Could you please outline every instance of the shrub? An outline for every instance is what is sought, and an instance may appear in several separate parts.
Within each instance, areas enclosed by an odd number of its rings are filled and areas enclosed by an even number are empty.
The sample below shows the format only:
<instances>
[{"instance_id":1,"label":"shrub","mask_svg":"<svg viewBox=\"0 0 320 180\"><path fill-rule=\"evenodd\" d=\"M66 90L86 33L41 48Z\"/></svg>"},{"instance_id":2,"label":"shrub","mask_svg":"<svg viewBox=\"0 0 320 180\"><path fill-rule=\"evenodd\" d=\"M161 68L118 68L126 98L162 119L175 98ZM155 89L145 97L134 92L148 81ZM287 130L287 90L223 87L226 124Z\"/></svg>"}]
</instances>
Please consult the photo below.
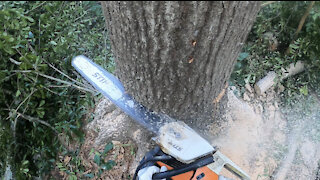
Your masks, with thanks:
<instances>
[{"instance_id":1,"label":"shrub","mask_svg":"<svg viewBox=\"0 0 320 180\"><path fill-rule=\"evenodd\" d=\"M3 175L7 164L11 164L16 179L24 179L38 176L44 173L48 173L54 164L57 152L62 148L57 137L57 133L65 133L71 138L81 141L83 137L81 130L83 119L88 112L94 105L94 100L92 95L96 92L80 81L81 77L77 74L71 66L71 60L75 55L83 54L93 59L104 67L112 70L111 57L107 40L104 19L100 5L96 2L33 2L22 1L18 2L0 2L0 22L4 22L0 28L0 120L0 163L1 175Z\"/></svg>"}]
</instances>

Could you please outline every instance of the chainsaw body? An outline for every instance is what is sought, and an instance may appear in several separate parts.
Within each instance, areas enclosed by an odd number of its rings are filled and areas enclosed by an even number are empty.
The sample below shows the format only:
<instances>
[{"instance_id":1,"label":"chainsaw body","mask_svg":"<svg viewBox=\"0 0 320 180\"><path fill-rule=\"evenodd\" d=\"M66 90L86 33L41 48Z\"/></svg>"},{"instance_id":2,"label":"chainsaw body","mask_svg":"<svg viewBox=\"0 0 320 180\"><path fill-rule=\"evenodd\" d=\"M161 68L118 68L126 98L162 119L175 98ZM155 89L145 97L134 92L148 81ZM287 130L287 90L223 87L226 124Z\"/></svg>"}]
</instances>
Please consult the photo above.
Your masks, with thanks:
<instances>
[{"instance_id":1,"label":"chainsaw body","mask_svg":"<svg viewBox=\"0 0 320 180\"><path fill-rule=\"evenodd\" d=\"M162 150L158 153L158 157L164 154L172 156L172 159L167 159L155 162L160 167L165 165L169 171L166 172L154 174L154 179L170 178L174 180L192 179L199 180L218 180L220 172L224 167L242 179L250 179L248 175L229 159L213 147L203 138L186 124L180 121L176 122L171 122L166 124L160 128L159 135L155 140Z\"/></svg>"},{"instance_id":2,"label":"chainsaw body","mask_svg":"<svg viewBox=\"0 0 320 180\"><path fill-rule=\"evenodd\" d=\"M152 178L157 179L170 178L174 180L186 179L207 180L207 179L214 180L218 179L220 172L224 167L240 177L242 179L249 179L249 176L229 159L216 149L207 141L187 125L181 121L175 120L165 115L153 112L137 102L129 95L125 91L120 81L101 67L86 57L81 55L76 57L72 60L72 64L78 72L98 90L132 118L151 132L153 132L156 136L155 141L160 146L149 152L141 162L137 169L156 164L159 166L166 166L169 171L154 174Z\"/></svg>"}]
</instances>

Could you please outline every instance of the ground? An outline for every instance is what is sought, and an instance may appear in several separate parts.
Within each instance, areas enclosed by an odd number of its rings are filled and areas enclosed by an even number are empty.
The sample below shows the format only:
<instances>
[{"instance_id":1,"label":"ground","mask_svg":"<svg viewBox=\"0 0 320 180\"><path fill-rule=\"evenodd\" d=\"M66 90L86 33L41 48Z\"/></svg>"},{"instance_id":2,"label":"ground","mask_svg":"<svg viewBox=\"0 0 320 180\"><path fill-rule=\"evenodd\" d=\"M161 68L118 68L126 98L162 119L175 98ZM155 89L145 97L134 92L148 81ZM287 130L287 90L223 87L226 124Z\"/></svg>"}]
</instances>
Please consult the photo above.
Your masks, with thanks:
<instances>
[{"instance_id":1,"label":"ground","mask_svg":"<svg viewBox=\"0 0 320 180\"><path fill-rule=\"evenodd\" d=\"M251 86L247 84L245 94L241 96L236 87L230 87L227 94L228 98L228 106L226 116L227 121L220 127L219 133L212 132L215 136L208 140L219 149L223 153L250 175L252 179L262 180L267 179L274 179L278 180L291 179L316 179L319 173L318 162L320 159L320 130L319 119L320 115L319 108L320 102L311 96L305 99L293 107L284 107L280 105L279 95L272 88L261 96L257 97L254 93ZM131 179L137 164L144 154L150 147L142 142L148 142L149 135L138 127L132 125L132 121L116 108L108 101L108 100L103 99L97 106L95 111L96 115L95 119L86 126L86 140L80 151L81 157L87 173L98 173L99 167L94 162L94 153L89 154L93 150L102 152L106 144L114 137L109 134L119 133L118 138L123 136L122 132L117 132L119 128L123 131L131 131L133 141L137 143L127 140L113 141L114 147L105 158L105 161L112 159L118 164L110 170L102 171L101 179ZM224 170L223 169L222 174L231 178L238 179L236 177ZM68 158L61 156L61 161L68 161ZM59 173L62 177L67 178L67 174Z\"/></svg>"}]
</instances>

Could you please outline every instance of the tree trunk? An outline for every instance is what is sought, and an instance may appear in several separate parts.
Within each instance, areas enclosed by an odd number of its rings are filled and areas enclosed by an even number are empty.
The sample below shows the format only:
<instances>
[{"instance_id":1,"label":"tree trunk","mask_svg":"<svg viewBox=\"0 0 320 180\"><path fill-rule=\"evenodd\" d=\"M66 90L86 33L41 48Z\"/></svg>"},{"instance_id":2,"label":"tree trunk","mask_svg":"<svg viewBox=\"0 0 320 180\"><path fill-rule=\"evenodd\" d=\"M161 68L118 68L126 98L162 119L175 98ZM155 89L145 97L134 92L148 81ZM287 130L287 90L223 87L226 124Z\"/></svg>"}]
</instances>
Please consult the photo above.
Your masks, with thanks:
<instances>
[{"instance_id":1,"label":"tree trunk","mask_svg":"<svg viewBox=\"0 0 320 180\"><path fill-rule=\"evenodd\" d=\"M220 101L238 55L260 8L259 2L162 2L120 2L106 1L102 5L116 65L116 75L124 85L127 92L148 108L158 112L164 113L174 118L184 121L190 125L194 124L203 127L214 120L214 108Z\"/></svg>"}]
</instances>

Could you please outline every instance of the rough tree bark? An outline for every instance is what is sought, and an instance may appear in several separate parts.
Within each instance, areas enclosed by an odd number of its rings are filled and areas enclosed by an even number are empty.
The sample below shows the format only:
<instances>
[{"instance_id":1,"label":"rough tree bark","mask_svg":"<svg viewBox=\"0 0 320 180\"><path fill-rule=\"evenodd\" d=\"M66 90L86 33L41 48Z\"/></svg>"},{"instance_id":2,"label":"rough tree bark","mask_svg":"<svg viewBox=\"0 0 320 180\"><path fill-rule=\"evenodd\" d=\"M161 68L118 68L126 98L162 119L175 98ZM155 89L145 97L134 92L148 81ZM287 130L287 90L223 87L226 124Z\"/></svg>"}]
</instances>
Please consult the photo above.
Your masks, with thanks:
<instances>
[{"instance_id":1,"label":"rough tree bark","mask_svg":"<svg viewBox=\"0 0 320 180\"><path fill-rule=\"evenodd\" d=\"M238 55L260 8L259 2L162 2L120 2L108 1L101 2L105 17L110 41L116 64L116 75L124 85L127 92L132 95L135 99L154 111L164 113L174 118L182 120L191 126L195 125L199 127L204 128L213 121L215 105L220 101L223 90L229 78Z\"/></svg>"}]
</instances>

